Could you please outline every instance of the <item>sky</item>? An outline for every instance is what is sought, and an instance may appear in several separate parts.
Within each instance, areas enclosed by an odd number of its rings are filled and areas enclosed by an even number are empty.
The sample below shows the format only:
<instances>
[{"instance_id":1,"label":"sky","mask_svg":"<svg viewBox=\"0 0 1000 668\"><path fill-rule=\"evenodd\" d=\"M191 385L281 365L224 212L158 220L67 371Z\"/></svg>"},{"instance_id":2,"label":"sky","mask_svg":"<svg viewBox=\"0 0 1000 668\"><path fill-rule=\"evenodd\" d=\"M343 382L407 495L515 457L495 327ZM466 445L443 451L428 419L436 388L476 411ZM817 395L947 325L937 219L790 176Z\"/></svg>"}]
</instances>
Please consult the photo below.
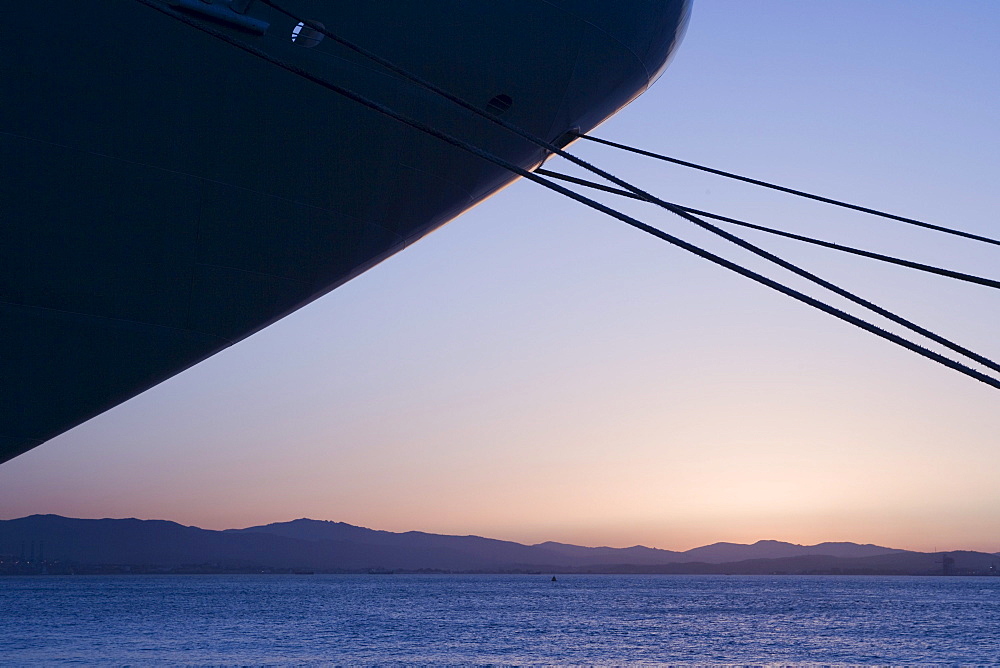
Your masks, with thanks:
<instances>
[{"instance_id":1,"label":"sky","mask_svg":"<svg viewBox=\"0 0 1000 668\"><path fill-rule=\"evenodd\" d=\"M684 549L718 541L783 540L803 544L842 540L920 550L971 549L1000 552L1000 393L540 188L521 181L349 283L249 339L0 468L0 519L47 512L76 517L140 517L221 530L309 516L387 530L480 535L529 543L551 540L580 544ZM1000 205L1000 13L995 2L695 0L685 40L661 80L593 134L703 164L996 238ZM671 201L835 241L1000 279L996 249L626 155L584 141L573 152ZM1000 295L989 289L745 232L746 237L874 301L993 358L1000 358ZM646 204L608 200L644 220L761 270L764 265ZM547 168L574 172L557 158ZM803 282L766 269L797 288Z\"/></svg>"}]
</instances>

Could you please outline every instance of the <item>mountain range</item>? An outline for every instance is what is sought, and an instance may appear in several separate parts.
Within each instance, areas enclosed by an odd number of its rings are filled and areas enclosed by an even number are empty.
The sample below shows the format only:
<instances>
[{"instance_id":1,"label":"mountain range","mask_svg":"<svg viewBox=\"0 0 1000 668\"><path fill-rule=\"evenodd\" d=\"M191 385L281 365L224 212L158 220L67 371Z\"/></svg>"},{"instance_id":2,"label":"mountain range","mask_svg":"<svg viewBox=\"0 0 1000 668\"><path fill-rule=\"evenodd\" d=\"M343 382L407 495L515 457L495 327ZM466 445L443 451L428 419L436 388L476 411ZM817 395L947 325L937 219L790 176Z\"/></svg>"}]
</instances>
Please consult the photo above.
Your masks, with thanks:
<instances>
[{"instance_id":1,"label":"mountain range","mask_svg":"<svg viewBox=\"0 0 1000 668\"><path fill-rule=\"evenodd\" d=\"M375 530L339 522L304 519L223 531L207 530L163 520L113 519L77 519L51 515L36 515L0 522L0 572L104 572L303 572L476 572L749 573L991 574L1000 569L999 556L977 552L921 553L867 544L829 542L807 546L765 539L752 544L716 543L681 552L638 546L625 548L587 547L551 542L529 545L475 536L451 536L413 531L401 533Z\"/></svg>"}]
</instances>

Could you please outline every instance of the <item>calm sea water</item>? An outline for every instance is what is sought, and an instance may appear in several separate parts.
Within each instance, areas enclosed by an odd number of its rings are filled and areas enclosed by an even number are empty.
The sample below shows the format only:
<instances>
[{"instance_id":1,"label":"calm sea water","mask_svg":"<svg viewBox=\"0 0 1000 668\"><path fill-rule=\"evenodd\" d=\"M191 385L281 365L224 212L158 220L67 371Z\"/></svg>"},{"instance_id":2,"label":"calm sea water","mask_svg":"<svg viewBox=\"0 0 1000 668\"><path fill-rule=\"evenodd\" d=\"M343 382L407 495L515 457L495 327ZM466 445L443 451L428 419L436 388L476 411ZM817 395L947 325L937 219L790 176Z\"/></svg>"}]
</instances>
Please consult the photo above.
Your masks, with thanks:
<instances>
[{"instance_id":1,"label":"calm sea water","mask_svg":"<svg viewBox=\"0 0 1000 668\"><path fill-rule=\"evenodd\" d=\"M544 576L287 575L237 576L85 576L0 578L0 664L57 664L393 664L996 664L1000 663L1000 578L735 576L560 576L557 583Z\"/></svg>"}]
</instances>

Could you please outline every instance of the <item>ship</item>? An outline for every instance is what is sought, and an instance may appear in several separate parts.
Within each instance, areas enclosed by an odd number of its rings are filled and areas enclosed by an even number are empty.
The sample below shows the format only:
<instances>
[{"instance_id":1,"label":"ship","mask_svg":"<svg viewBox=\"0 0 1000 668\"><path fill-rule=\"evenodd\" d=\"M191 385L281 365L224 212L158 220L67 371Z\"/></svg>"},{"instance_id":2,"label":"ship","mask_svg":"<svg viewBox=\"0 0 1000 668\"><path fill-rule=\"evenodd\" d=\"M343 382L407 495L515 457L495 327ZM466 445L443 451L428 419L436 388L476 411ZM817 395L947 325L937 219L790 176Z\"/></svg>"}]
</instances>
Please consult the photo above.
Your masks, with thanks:
<instances>
[{"instance_id":1,"label":"ship","mask_svg":"<svg viewBox=\"0 0 1000 668\"><path fill-rule=\"evenodd\" d=\"M275 322L373 267L512 183L518 175L295 74L294 69L327 80L529 171L544 162L550 151L386 68L387 62L558 147L566 146L626 106L662 74L683 33L690 10L688 0L509 0L502 2L380 0L342 3L325 0L174 0L55 1L14 3L4 9L4 57L0 61L0 260L0 462L7 461L175 375ZM344 45L355 44L383 59L382 64Z\"/></svg>"}]
</instances>

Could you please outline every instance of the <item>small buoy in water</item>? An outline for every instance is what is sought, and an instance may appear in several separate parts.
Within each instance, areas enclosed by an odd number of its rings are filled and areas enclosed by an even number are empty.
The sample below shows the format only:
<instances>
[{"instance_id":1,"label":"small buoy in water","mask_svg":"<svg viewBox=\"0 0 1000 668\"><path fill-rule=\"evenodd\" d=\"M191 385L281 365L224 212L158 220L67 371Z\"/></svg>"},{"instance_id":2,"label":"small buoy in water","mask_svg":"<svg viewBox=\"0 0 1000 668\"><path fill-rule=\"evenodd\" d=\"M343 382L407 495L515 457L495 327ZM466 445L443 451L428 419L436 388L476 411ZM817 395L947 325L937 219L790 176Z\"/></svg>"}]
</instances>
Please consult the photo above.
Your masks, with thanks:
<instances>
[{"instance_id":1,"label":"small buoy in water","mask_svg":"<svg viewBox=\"0 0 1000 668\"><path fill-rule=\"evenodd\" d=\"M554 575L551 579L552 582L556 582L557 580L557 579Z\"/></svg>"}]
</instances>

